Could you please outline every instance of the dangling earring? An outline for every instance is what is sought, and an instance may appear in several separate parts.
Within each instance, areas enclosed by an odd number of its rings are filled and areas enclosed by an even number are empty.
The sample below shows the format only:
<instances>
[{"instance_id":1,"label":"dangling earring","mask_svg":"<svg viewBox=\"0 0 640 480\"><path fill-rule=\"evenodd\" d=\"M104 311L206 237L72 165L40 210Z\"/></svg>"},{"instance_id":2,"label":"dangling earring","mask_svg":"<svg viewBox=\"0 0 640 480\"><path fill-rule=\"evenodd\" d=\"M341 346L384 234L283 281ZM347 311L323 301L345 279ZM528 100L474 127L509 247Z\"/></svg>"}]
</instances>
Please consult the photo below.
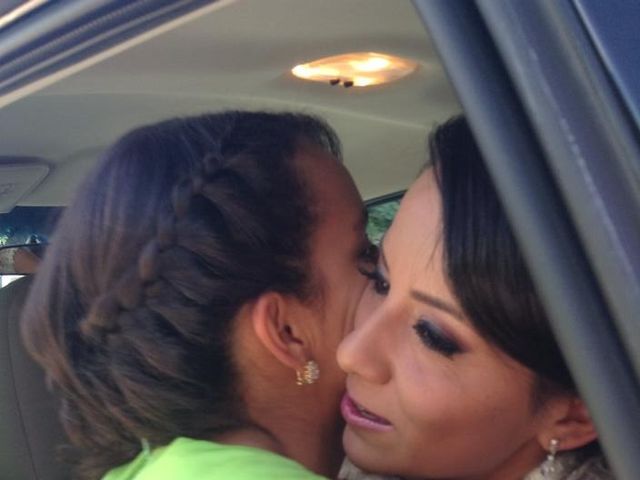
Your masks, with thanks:
<instances>
[{"instance_id":1,"label":"dangling earring","mask_svg":"<svg viewBox=\"0 0 640 480\"><path fill-rule=\"evenodd\" d=\"M303 385L309 385L314 383L318 380L320 373L318 364L313 360L309 360L301 370L296 370L296 384L300 386Z\"/></svg>"},{"instance_id":2,"label":"dangling earring","mask_svg":"<svg viewBox=\"0 0 640 480\"><path fill-rule=\"evenodd\" d=\"M555 461L558 450L559 444L559 440L554 438L550 440L549 446L549 450L545 461L541 464L540 468L540 472L545 479L549 479L551 475L555 472L556 468Z\"/></svg>"}]
</instances>

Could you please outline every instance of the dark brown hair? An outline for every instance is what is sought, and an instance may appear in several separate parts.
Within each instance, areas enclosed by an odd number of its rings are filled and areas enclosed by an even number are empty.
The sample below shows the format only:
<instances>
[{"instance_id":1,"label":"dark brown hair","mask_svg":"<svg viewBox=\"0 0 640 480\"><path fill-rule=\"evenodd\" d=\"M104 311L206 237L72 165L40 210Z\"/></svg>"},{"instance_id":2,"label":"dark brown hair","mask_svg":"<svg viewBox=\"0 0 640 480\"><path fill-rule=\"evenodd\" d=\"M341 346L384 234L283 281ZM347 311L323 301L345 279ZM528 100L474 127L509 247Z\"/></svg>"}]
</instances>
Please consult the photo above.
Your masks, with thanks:
<instances>
[{"instance_id":1,"label":"dark brown hair","mask_svg":"<svg viewBox=\"0 0 640 480\"><path fill-rule=\"evenodd\" d=\"M464 117L455 117L434 130L430 137L429 148L442 198L442 216L446 272L461 305L476 329L492 343L537 374L540 378L537 393L549 390L575 392L575 385L551 330L549 322L534 286L510 225L471 131Z\"/></svg>"},{"instance_id":2,"label":"dark brown hair","mask_svg":"<svg viewBox=\"0 0 640 480\"><path fill-rule=\"evenodd\" d=\"M22 320L23 337L30 352L44 368L62 403L61 420L77 454L80 478L98 478L111 468L129 461L139 453L142 438L153 445L164 445L176 437L209 438L213 434L243 425L246 419L229 345L233 318L243 304L267 291L277 291L309 301L314 284L308 272L309 242L315 219L309 192L292 160L302 145L316 145L340 159L340 145L333 131L323 122L307 115L233 111L171 120L133 130L108 150L62 217L30 293Z\"/></svg>"},{"instance_id":3,"label":"dark brown hair","mask_svg":"<svg viewBox=\"0 0 640 480\"><path fill-rule=\"evenodd\" d=\"M458 115L434 129L429 138L429 153L442 198L442 223L446 274L463 309L473 325L486 340L532 371L537 376L532 391L532 408L541 409L550 396L556 394L578 394L577 388L553 333L548 319L483 158L466 119ZM600 453L599 443L594 441L576 450L585 457Z\"/></svg>"}]
</instances>

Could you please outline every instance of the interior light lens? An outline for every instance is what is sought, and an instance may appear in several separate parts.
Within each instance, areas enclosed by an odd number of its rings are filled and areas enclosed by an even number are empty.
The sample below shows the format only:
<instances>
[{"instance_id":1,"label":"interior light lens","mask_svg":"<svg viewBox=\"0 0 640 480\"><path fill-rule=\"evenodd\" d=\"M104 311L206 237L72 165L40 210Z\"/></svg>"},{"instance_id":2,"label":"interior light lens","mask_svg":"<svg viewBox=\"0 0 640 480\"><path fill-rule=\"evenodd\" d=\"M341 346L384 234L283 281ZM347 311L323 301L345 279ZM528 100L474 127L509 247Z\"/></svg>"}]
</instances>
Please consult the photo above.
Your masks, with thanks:
<instances>
[{"instance_id":1,"label":"interior light lens","mask_svg":"<svg viewBox=\"0 0 640 480\"><path fill-rule=\"evenodd\" d=\"M387 83L397 80L410 74L417 68L417 63L407 59L374 52L357 52L323 58L307 63L296 65L291 71L295 76L305 80L328 83L332 85L342 84L346 87L362 87Z\"/></svg>"}]
</instances>

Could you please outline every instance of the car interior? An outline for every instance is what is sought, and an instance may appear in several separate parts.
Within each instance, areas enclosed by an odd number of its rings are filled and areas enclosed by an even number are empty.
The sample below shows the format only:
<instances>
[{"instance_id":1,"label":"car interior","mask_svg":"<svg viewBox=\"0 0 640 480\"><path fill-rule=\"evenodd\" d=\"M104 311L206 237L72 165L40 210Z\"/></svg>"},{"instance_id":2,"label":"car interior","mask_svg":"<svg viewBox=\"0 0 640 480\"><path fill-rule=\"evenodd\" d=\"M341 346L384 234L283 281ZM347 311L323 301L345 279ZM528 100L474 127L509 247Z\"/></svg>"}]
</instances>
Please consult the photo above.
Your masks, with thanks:
<instances>
[{"instance_id":1,"label":"car interior","mask_svg":"<svg viewBox=\"0 0 640 480\"><path fill-rule=\"evenodd\" d=\"M292 110L321 115L335 128L343 143L344 159L364 198L379 208L408 186L425 160L425 135L432 126L461 110L419 16L410 0L228 0L213 3L143 34L32 87L0 97L0 246L46 242L52 222L46 219L60 211L71 199L76 187L105 147L131 128L168 118L226 109ZM55 480L70 477L66 466L57 460L57 447L64 437L56 420L55 406L45 387L42 373L21 348L18 324L20 309L31 279L8 274L26 273L3 268L0 295L0 415L4 424L0 434L0 478ZM322 58L356 52L372 52L378 55L393 55L415 63L409 75L386 84L362 86L347 77L308 81L292 75L293 68ZM6 17L14 11L7 7L0 12L0 33L11 26ZM393 210L381 213L390 221Z\"/></svg>"}]
</instances>

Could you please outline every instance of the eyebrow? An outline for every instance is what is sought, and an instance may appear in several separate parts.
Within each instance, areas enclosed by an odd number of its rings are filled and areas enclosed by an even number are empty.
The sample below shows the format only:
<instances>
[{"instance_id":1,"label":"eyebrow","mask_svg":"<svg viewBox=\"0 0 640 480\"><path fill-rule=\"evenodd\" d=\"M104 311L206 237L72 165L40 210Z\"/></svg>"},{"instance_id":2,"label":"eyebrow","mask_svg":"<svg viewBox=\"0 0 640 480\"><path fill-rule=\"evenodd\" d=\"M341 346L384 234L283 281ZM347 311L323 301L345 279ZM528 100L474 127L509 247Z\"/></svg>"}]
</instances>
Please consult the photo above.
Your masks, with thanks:
<instances>
[{"instance_id":1,"label":"eyebrow","mask_svg":"<svg viewBox=\"0 0 640 480\"><path fill-rule=\"evenodd\" d=\"M420 291L416 290L411 290L411 296L416 300L443 311L453 316L459 320L465 321L465 318L459 310L453 306L442 300L436 297Z\"/></svg>"},{"instance_id":2,"label":"eyebrow","mask_svg":"<svg viewBox=\"0 0 640 480\"><path fill-rule=\"evenodd\" d=\"M465 317L458 309L446 302L436 297L420 291L413 289L410 292L411 297L416 300L443 311L453 316L457 319L462 321L466 321ZM382 236L379 242L379 247L380 257L385 268L388 272L388 266L384 252L383 243L385 238L386 232Z\"/></svg>"}]
</instances>

